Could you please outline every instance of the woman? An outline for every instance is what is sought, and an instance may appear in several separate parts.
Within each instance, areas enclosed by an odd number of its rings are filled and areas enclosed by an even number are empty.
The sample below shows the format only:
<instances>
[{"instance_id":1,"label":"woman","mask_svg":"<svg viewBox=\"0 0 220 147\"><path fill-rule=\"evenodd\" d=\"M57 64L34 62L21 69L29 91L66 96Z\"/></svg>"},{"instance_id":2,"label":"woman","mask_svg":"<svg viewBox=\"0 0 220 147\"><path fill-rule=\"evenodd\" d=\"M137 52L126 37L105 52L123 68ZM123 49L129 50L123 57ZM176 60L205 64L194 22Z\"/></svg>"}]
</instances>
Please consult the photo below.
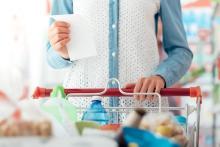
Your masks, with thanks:
<instances>
[{"instance_id":1,"label":"woman","mask_svg":"<svg viewBox=\"0 0 220 147\"><path fill-rule=\"evenodd\" d=\"M66 46L69 41L69 25L65 22L55 22L50 26L48 35L49 39L47 54L49 64L53 67L58 69L70 66L72 67L64 83L64 87L104 87L109 78L118 78L125 87L135 87L134 92L159 92L162 88L171 86L181 78L188 69L191 63L193 55L188 46L181 18L181 7L180 0L73 0L53 0L52 14L69 14L76 13L88 18L91 22L94 30L98 56L73 62L69 62L69 57ZM169 57L159 64L159 58L156 35L157 29L157 22L160 15L163 25L163 36L164 48ZM129 106L133 104L133 101L124 100L115 98L110 98L110 106L116 106L120 105ZM151 95L147 97L143 96L136 96L136 99L145 100L145 106L157 106L158 102L157 99L151 99ZM114 81L110 86L115 87ZM166 103L165 99L162 103Z\"/></svg>"}]
</instances>

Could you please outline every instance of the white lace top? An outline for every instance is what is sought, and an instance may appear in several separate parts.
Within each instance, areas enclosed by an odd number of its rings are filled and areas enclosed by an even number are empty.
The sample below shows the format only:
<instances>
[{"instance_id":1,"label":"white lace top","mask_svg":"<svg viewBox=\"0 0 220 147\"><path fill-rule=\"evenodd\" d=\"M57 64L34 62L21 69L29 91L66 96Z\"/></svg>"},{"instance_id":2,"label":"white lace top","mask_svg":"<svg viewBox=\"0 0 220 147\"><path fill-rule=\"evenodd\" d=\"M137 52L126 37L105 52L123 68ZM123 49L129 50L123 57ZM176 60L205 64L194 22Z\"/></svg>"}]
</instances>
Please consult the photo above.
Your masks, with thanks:
<instances>
[{"instance_id":1,"label":"white lace top","mask_svg":"<svg viewBox=\"0 0 220 147\"><path fill-rule=\"evenodd\" d=\"M119 16L119 79L122 85L129 82L135 82L142 77L150 76L159 63L159 56L155 32L155 21L154 17L160 8L160 0L119 0L120 5ZM73 8L75 14L79 14L88 18L91 22L95 33L95 37L98 55L97 57L93 57L75 62L67 76L64 85L66 88L93 87L104 87L108 80L108 55L109 51L108 47L109 39L109 0L74 0ZM72 102L77 105L81 106L85 106L89 104L90 100L89 98L81 98L77 99L73 98ZM134 105L134 101L133 98L120 98L120 106L126 106L126 107ZM153 100L147 100L141 105L148 106L158 106L158 99ZM163 99L162 104L167 106L167 100ZM108 105L108 100L104 99L105 105Z\"/></svg>"}]
</instances>

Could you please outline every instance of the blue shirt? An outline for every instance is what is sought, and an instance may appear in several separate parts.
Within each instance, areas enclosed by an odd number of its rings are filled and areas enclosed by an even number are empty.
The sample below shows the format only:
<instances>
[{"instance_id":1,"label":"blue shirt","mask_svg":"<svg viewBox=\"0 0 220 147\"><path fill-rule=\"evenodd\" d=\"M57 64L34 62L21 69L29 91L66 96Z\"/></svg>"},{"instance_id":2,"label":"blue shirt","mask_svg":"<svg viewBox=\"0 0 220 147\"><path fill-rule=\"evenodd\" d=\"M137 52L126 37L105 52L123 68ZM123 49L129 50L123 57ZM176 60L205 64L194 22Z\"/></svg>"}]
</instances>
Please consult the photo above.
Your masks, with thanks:
<instances>
[{"instance_id":1,"label":"blue shirt","mask_svg":"<svg viewBox=\"0 0 220 147\"><path fill-rule=\"evenodd\" d=\"M182 20L182 16L180 0L161 0L159 13L155 15L155 21L157 25L158 17L161 17L162 22L163 26L163 45L164 49L168 56L168 58L161 62L152 75L159 75L163 77L166 83L166 87L170 86L177 82L187 71L192 61L193 55L188 45L183 25ZM109 78L113 77L117 78L118 74L118 64L117 58L111 58L111 54L118 51L118 45L117 29L110 29L113 27L108 27L110 28L109 39ZM52 67L57 69L67 67L73 63L64 59L60 56L54 51L49 42L47 45L47 56L48 62ZM53 5L51 15L65 14L73 14L73 0L53 0ZM118 22L118 0L111 0L109 5L110 9L110 26L115 25L115 22ZM157 32L157 30L154 31Z\"/></svg>"}]
</instances>

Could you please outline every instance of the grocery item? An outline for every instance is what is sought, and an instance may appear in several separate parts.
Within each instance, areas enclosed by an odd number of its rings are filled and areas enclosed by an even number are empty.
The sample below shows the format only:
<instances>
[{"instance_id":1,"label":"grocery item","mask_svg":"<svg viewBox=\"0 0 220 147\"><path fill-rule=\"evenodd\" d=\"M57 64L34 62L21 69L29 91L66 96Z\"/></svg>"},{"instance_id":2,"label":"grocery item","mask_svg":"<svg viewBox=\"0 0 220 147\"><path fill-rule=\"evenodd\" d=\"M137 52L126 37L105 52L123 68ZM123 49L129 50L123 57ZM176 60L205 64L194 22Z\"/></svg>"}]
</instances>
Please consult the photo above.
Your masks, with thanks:
<instances>
[{"instance_id":1,"label":"grocery item","mask_svg":"<svg viewBox=\"0 0 220 147\"><path fill-rule=\"evenodd\" d=\"M88 109L84 112L82 119L84 121L92 121L97 123L101 125L105 125L109 123L109 116L105 109L104 108L101 103L102 102L100 97L93 97L91 104Z\"/></svg>"},{"instance_id":2,"label":"grocery item","mask_svg":"<svg viewBox=\"0 0 220 147\"><path fill-rule=\"evenodd\" d=\"M12 103L12 101L8 100L3 101L1 102L1 106L6 109L0 109L0 117L1 115L0 124L0 137L5 137L24 136L33 136L48 137L52 135L52 123L50 119L40 111L40 109L30 100L24 100L17 102ZM5 112L5 111L9 111L10 112Z\"/></svg>"},{"instance_id":3,"label":"grocery item","mask_svg":"<svg viewBox=\"0 0 220 147\"><path fill-rule=\"evenodd\" d=\"M220 83L217 82L213 84L213 91L212 89L213 97L213 101L215 105L220 103Z\"/></svg>"},{"instance_id":4,"label":"grocery item","mask_svg":"<svg viewBox=\"0 0 220 147\"><path fill-rule=\"evenodd\" d=\"M163 137L155 136L151 131L143 130L142 130L135 128L124 127L122 131L123 133L123 138L125 145L129 145L141 147L175 147L179 147L179 145L178 144Z\"/></svg>"},{"instance_id":5,"label":"grocery item","mask_svg":"<svg viewBox=\"0 0 220 147\"><path fill-rule=\"evenodd\" d=\"M137 111L134 111L129 114L127 119L126 119L124 124L127 124L127 126L140 129L149 132L147 131L153 132L159 136L167 138L174 141L183 146L187 144L187 138L184 133L184 127L181 126L186 124L186 120L183 116L179 116L175 118L172 114L167 112L161 113L148 113L144 115L138 115ZM143 113L142 113L140 114L145 114Z\"/></svg>"},{"instance_id":6,"label":"grocery item","mask_svg":"<svg viewBox=\"0 0 220 147\"><path fill-rule=\"evenodd\" d=\"M175 135L184 134L185 136L184 132L184 128L182 127L178 124L177 125L174 121L174 123L171 123L166 126L169 127L172 129L173 133L173 135Z\"/></svg>"},{"instance_id":7,"label":"grocery item","mask_svg":"<svg viewBox=\"0 0 220 147\"><path fill-rule=\"evenodd\" d=\"M128 147L139 147L137 143L130 143L129 142Z\"/></svg>"},{"instance_id":8,"label":"grocery item","mask_svg":"<svg viewBox=\"0 0 220 147\"><path fill-rule=\"evenodd\" d=\"M100 127L101 130L104 130L107 131L105 130L110 131L118 131L120 129L121 125L119 124L110 124L106 125Z\"/></svg>"},{"instance_id":9,"label":"grocery item","mask_svg":"<svg viewBox=\"0 0 220 147\"><path fill-rule=\"evenodd\" d=\"M156 128L156 133L162 136L169 137L171 137L173 133L173 132L172 128L168 126L161 125Z\"/></svg>"},{"instance_id":10,"label":"grocery item","mask_svg":"<svg viewBox=\"0 0 220 147\"><path fill-rule=\"evenodd\" d=\"M79 121L81 122L76 122L75 125L78 130L79 134L81 135L84 129L87 128L91 128L98 129L100 127L99 124L98 124L95 122Z\"/></svg>"},{"instance_id":11,"label":"grocery item","mask_svg":"<svg viewBox=\"0 0 220 147\"><path fill-rule=\"evenodd\" d=\"M182 126L185 131L187 126L186 125L187 121L185 117L180 115L176 116L175 117L178 123Z\"/></svg>"},{"instance_id":12,"label":"grocery item","mask_svg":"<svg viewBox=\"0 0 220 147\"><path fill-rule=\"evenodd\" d=\"M71 138L71 145L69 146L74 147L118 147L118 145L116 141L110 138L102 136L92 136L88 135L90 136L84 136L76 138ZM64 138L63 140L65 140Z\"/></svg>"},{"instance_id":13,"label":"grocery item","mask_svg":"<svg viewBox=\"0 0 220 147\"><path fill-rule=\"evenodd\" d=\"M145 115L142 118L141 122L139 126L139 128L144 129L148 129L154 131L155 131L158 126L161 125L165 125L170 124L170 123L172 119L172 115L169 113L149 113Z\"/></svg>"},{"instance_id":14,"label":"grocery item","mask_svg":"<svg viewBox=\"0 0 220 147\"><path fill-rule=\"evenodd\" d=\"M180 145L184 147L185 146L186 146L188 141L186 137L183 135L177 135L171 138L171 139L176 142L180 144Z\"/></svg>"},{"instance_id":15,"label":"grocery item","mask_svg":"<svg viewBox=\"0 0 220 147\"><path fill-rule=\"evenodd\" d=\"M54 99L49 99L41 104L41 109L45 112L46 112L50 115L54 117L58 122L62 123L68 121L73 124L76 122L77 118L76 114L77 115L75 106L71 104L64 99L52 98Z\"/></svg>"},{"instance_id":16,"label":"grocery item","mask_svg":"<svg viewBox=\"0 0 220 147\"><path fill-rule=\"evenodd\" d=\"M44 102L42 102L42 106L41 104L42 109L50 114L54 117L61 123L65 120L63 119L67 119L73 124L77 119L76 107L65 99L66 96L64 92L64 88L62 86L58 85L53 90L50 95L51 98L48 100Z\"/></svg>"},{"instance_id":17,"label":"grocery item","mask_svg":"<svg viewBox=\"0 0 220 147\"><path fill-rule=\"evenodd\" d=\"M150 123L146 117L149 115L144 115L146 116L143 116L138 127L139 128L145 130L150 130Z\"/></svg>"},{"instance_id":18,"label":"grocery item","mask_svg":"<svg viewBox=\"0 0 220 147\"><path fill-rule=\"evenodd\" d=\"M104 131L99 129L89 128L85 128L83 131L82 136L88 136L95 137L93 136L102 137L107 137L105 138L115 139L117 135L117 133L113 131Z\"/></svg>"},{"instance_id":19,"label":"grocery item","mask_svg":"<svg viewBox=\"0 0 220 147\"><path fill-rule=\"evenodd\" d=\"M65 94L63 86L59 85L57 85L52 91L50 94L50 97L53 98L65 98L66 96L66 94Z\"/></svg>"},{"instance_id":20,"label":"grocery item","mask_svg":"<svg viewBox=\"0 0 220 147\"><path fill-rule=\"evenodd\" d=\"M52 134L52 126L50 121L48 120L31 121L23 120L19 120L7 119L9 120L5 120L0 126L0 136L2 137L6 137L23 136L35 136L46 137L50 137Z\"/></svg>"},{"instance_id":21,"label":"grocery item","mask_svg":"<svg viewBox=\"0 0 220 147\"><path fill-rule=\"evenodd\" d=\"M136 128L138 127L140 123L142 118L146 113L146 111L142 109L137 109L133 111L127 116L127 117L125 121L123 122L123 126L135 127Z\"/></svg>"}]
</instances>

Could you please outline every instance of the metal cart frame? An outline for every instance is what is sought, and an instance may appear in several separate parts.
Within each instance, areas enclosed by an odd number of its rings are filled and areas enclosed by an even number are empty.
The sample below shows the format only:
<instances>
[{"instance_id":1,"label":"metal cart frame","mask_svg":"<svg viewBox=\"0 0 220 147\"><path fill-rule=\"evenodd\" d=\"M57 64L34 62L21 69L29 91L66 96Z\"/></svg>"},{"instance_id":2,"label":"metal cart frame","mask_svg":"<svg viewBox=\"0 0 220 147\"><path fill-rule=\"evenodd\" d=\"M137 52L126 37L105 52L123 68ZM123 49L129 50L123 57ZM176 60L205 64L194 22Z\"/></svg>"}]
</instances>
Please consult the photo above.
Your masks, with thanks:
<instances>
[{"instance_id":1,"label":"metal cart frame","mask_svg":"<svg viewBox=\"0 0 220 147\"><path fill-rule=\"evenodd\" d=\"M195 139L193 145L193 146L198 147L199 145L199 138L200 118L200 112L202 100L202 97L200 87L182 88L166 88L161 90L160 94L158 93L135 93L134 94L133 89L128 89L122 88L120 83L117 79L113 78L108 81L108 82L105 88L98 89L98 88L75 89L66 89L63 91L67 94L66 99L68 99L71 97L89 97L93 96L110 97L121 97L139 95L153 95L158 97L159 99L159 106L157 107L148 107L144 109L158 109L159 112L162 112L162 109L169 110L182 110L186 108L183 107L162 107L161 100L161 96L187 96L192 98L196 98L196 106L195 111L197 112L196 115L196 123L194 127L193 128L193 132L195 132ZM41 88L37 87L37 88L33 96L36 99L40 97L48 97L52 90L53 89L49 89ZM122 112L125 110L132 110L136 108L141 108L139 107L107 107L109 108L105 108L110 111L112 110L115 112ZM108 86L110 82L114 82L118 84L118 88L108 88ZM187 121L188 121L188 116L192 113L189 111L189 107L187 104L186 109ZM79 108L81 112L87 108ZM187 133L188 131L188 125L186 131Z\"/></svg>"}]
</instances>

